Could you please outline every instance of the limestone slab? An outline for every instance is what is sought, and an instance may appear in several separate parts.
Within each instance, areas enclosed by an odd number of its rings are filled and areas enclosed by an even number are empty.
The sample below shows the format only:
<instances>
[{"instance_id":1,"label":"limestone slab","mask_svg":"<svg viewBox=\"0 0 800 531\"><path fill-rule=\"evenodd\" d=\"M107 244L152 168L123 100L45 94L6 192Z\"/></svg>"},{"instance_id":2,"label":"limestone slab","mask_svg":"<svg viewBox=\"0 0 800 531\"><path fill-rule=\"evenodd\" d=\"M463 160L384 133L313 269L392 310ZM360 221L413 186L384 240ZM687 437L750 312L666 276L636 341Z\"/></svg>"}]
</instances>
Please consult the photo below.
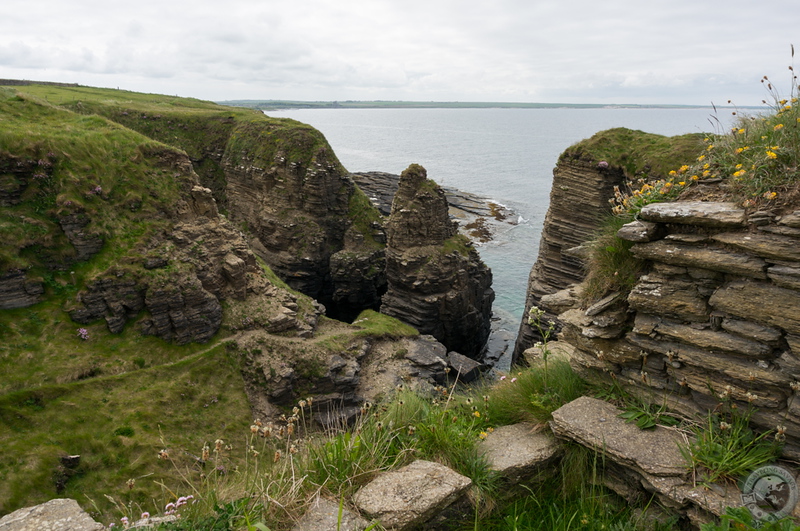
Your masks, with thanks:
<instances>
[{"instance_id":1,"label":"limestone slab","mask_svg":"<svg viewBox=\"0 0 800 531\"><path fill-rule=\"evenodd\" d=\"M642 430L618 417L621 411L611 404L591 397L581 397L563 406L554 412L551 424L554 433L560 437L573 440L601 452L610 459L626 467L655 476L670 477L683 477L686 473L686 464L679 450L678 444L683 442L682 437L675 431L659 427L653 430Z\"/></svg>"},{"instance_id":2,"label":"limestone slab","mask_svg":"<svg viewBox=\"0 0 800 531\"><path fill-rule=\"evenodd\" d=\"M729 251L720 247L700 246L678 242L661 240L653 242L634 245L631 249L632 254L638 258L666 263L671 265L693 267L714 270L732 274L761 279L766 279L766 262L762 259L743 253Z\"/></svg>"},{"instance_id":3,"label":"limestone slab","mask_svg":"<svg viewBox=\"0 0 800 531\"><path fill-rule=\"evenodd\" d=\"M765 233L727 232L712 236L714 240L743 250L762 257L770 259L796 261L800 260L800 248L798 239L781 235Z\"/></svg>"},{"instance_id":4,"label":"limestone slab","mask_svg":"<svg viewBox=\"0 0 800 531\"><path fill-rule=\"evenodd\" d=\"M800 334L800 292L793 290L779 287L768 283L737 281L728 284L715 292L710 299L710 304L715 308L733 315L758 322L766 325L781 328L791 333Z\"/></svg>"},{"instance_id":5,"label":"limestone slab","mask_svg":"<svg viewBox=\"0 0 800 531\"><path fill-rule=\"evenodd\" d=\"M646 221L668 223L676 223L709 227L736 227L744 225L746 221L746 212L734 202L716 202L686 201L687 202L652 203L643 207L639 214L639 218Z\"/></svg>"}]
</instances>

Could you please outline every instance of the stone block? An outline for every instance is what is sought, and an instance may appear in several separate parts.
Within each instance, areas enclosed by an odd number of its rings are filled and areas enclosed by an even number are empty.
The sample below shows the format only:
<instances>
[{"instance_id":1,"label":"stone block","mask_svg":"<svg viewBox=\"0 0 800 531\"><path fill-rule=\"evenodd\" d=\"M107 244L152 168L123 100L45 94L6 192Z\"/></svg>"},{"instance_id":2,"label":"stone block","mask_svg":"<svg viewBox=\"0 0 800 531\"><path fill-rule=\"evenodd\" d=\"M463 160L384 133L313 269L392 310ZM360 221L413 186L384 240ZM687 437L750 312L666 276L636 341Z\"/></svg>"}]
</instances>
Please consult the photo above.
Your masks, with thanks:
<instances>
[{"instance_id":1,"label":"stone block","mask_svg":"<svg viewBox=\"0 0 800 531\"><path fill-rule=\"evenodd\" d=\"M33 507L21 508L5 516L0 519L0 531L98 531L104 529L103 525L93 520L78 504L74 499L54 499Z\"/></svg>"},{"instance_id":2,"label":"stone block","mask_svg":"<svg viewBox=\"0 0 800 531\"><path fill-rule=\"evenodd\" d=\"M758 322L765 325L777 327L794 334L800 334L800 314L797 310L800 306L800 292L761 282L737 281L728 284L716 291L709 301L714 308L742 318Z\"/></svg>"},{"instance_id":3,"label":"stone block","mask_svg":"<svg viewBox=\"0 0 800 531\"><path fill-rule=\"evenodd\" d=\"M362 488L354 495L353 500L359 510L376 519L388 530L408 530L417 527L430 519L458 500L472 484L470 479L440 464L422 460L418 460L405 467L384 473Z\"/></svg>"},{"instance_id":4,"label":"stone block","mask_svg":"<svg viewBox=\"0 0 800 531\"><path fill-rule=\"evenodd\" d=\"M311 505L303 516L292 529L292 531L362 531L370 524L365 520L346 507L342 507L341 518L339 511L339 503L325 498L318 497Z\"/></svg>"},{"instance_id":5,"label":"stone block","mask_svg":"<svg viewBox=\"0 0 800 531\"><path fill-rule=\"evenodd\" d=\"M726 202L682 201L684 202L652 203L643 207L639 214L639 218L646 221L666 223L673 223L711 227L742 227L746 221L746 215L745 210L739 207L736 203Z\"/></svg>"},{"instance_id":6,"label":"stone block","mask_svg":"<svg viewBox=\"0 0 800 531\"><path fill-rule=\"evenodd\" d=\"M631 249L632 254L639 258L656 262L662 262L672 265L708 269L758 279L766 279L765 271L767 264L763 259L744 253L738 253L719 247L710 247L700 246L679 242L662 240L653 242L634 245Z\"/></svg>"},{"instance_id":7,"label":"stone block","mask_svg":"<svg viewBox=\"0 0 800 531\"><path fill-rule=\"evenodd\" d=\"M498 427L479 444L479 451L488 459L490 468L513 483L517 483L531 476L554 461L560 454L562 449L560 444L549 434L541 431L535 425L526 423Z\"/></svg>"}]
</instances>

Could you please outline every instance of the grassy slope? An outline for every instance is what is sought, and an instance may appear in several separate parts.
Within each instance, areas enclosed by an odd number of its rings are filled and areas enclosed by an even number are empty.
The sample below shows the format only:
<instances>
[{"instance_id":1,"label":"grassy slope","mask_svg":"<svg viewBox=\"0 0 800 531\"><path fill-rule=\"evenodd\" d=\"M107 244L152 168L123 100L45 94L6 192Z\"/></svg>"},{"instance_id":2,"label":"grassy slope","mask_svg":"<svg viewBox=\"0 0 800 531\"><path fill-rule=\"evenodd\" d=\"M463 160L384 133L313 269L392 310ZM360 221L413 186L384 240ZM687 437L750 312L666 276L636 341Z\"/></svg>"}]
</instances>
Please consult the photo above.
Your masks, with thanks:
<instances>
[{"instance_id":1,"label":"grassy slope","mask_svg":"<svg viewBox=\"0 0 800 531\"><path fill-rule=\"evenodd\" d=\"M83 87L26 86L0 89L0 154L13 161L47 160L46 179L31 179L19 205L0 208L0 269L27 268L29 277L44 279L47 300L29 308L0 311L0 423L0 441L10 458L0 461L0 515L58 496L75 497L87 510L96 506L101 514L110 515L113 507L104 494L153 510L153 500L162 501L160 481L177 492L183 483L180 473L155 457L164 446L184 457L199 454L203 444L219 437L240 445L252 419L233 351L196 344L177 346L140 335L132 323L117 337L108 333L104 321L88 326L89 340L81 340L66 310L88 277L135 256L142 240L170 225L166 215L189 180L159 163L159 154L174 152L167 141L199 159L206 143L221 142L238 130L240 145L271 158L276 150L311 163L314 149L328 146L321 134L292 120L274 120L252 110L234 109L196 100ZM101 252L89 261L70 264L67 269L54 270L47 265L71 259L75 251L58 229L58 216L80 211L92 219L86 230L94 231L106 241ZM81 465L60 490L60 456L81 454ZM0 185L15 188L19 180L0 166ZM226 341L222 330L210 345ZM138 131L119 125L126 118ZM260 133L274 137L268 147ZM133 488L126 487L128 479L137 479ZM101 194L89 193L99 185Z\"/></svg>"}]
</instances>

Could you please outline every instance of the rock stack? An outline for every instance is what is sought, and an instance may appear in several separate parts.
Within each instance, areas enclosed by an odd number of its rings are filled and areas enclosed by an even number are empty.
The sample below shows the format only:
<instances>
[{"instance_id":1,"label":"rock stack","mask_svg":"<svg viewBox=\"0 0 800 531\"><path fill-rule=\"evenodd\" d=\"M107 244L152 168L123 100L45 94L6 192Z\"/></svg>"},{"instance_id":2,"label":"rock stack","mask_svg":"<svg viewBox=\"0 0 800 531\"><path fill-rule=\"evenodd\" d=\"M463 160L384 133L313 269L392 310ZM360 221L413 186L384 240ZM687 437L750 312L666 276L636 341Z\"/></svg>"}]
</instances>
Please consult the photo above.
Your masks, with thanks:
<instances>
[{"instance_id":1,"label":"rock stack","mask_svg":"<svg viewBox=\"0 0 800 531\"><path fill-rule=\"evenodd\" d=\"M456 225L449 218L447 201L441 188L427 177L426 171L421 165L411 164L402 174L387 225L386 269L388 289L382 300L381 312L411 324L422 333L432 335L449 349L476 359L481 356L490 331L491 305L494 299L491 270L482 262L474 248L464 236L458 235Z\"/></svg>"}]
</instances>

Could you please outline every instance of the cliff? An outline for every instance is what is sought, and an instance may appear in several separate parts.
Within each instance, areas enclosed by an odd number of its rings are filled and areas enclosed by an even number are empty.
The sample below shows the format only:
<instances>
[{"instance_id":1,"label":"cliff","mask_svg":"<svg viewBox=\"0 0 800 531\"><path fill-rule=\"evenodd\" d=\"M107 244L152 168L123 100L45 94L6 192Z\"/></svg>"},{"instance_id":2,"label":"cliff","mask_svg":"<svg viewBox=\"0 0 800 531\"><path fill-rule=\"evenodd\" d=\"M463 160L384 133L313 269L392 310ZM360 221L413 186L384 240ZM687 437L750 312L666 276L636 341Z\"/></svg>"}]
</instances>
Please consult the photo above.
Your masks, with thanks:
<instances>
[{"instance_id":1,"label":"cliff","mask_svg":"<svg viewBox=\"0 0 800 531\"><path fill-rule=\"evenodd\" d=\"M639 179L654 179L667 174L674 160L687 160L703 147L697 134L671 138L620 128L601 132L565 150L554 169L549 206L543 226L537 258L529 275L524 316L535 306L547 312L545 318L558 322L556 318L566 305L574 303L576 293L565 294L568 298L548 296L577 284L585 277L588 246L594 239L603 220L610 215L616 188L625 188ZM520 326L512 360L516 362L524 351L541 339L536 329L523 318Z\"/></svg>"},{"instance_id":2,"label":"cliff","mask_svg":"<svg viewBox=\"0 0 800 531\"><path fill-rule=\"evenodd\" d=\"M386 273L389 291L383 296L382 312L412 325L422 333L433 335L449 349L474 358L480 358L489 335L491 310L494 294L491 288L491 272L480 259L477 253L466 237L457 234L456 226L449 218L447 201L441 188L428 178L424 167L412 165L401 174L398 190L393 199L391 214L387 223Z\"/></svg>"},{"instance_id":3,"label":"cliff","mask_svg":"<svg viewBox=\"0 0 800 531\"><path fill-rule=\"evenodd\" d=\"M571 261L579 244L596 255L599 244L593 243L602 215L623 197L611 185L623 177L626 183L636 180L624 163L610 155L597 140L613 132L603 132L564 152L554 173L553 201L546 220L540 254L530 278L528 304L546 311L544 319L554 319L560 331L558 338L574 348L570 363L583 378L602 386L620 386L646 403L664 405L689 419L702 419L724 401L743 411L753 408L752 423L760 430L778 430L786 439L784 455L795 459L800 453L800 427L795 400L799 378L797 310L800 305L800 255L795 251L800 237L800 201L790 178L780 202L769 202L776 194L762 194L766 201L733 201L736 183L702 172L705 155L675 156L670 166L677 168L682 160L698 160L699 171L692 178L688 165L673 173L674 185L655 184L663 194L674 193L672 202L665 194L663 200L640 207L635 220L615 233L622 243L609 250L636 261L638 270L629 286L587 297L585 261ZM654 187L652 175L665 176L666 171L650 172L627 197L635 199ZM516 351L518 356L536 339L531 326L524 322ZM588 205L589 217L575 211L575 204ZM619 271L608 271L604 275L616 275Z\"/></svg>"},{"instance_id":4,"label":"cliff","mask_svg":"<svg viewBox=\"0 0 800 531\"><path fill-rule=\"evenodd\" d=\"M380 214L357 188L321 134L311 127L292 120L269 118L261 112L177 99L157 105L136 98L113 97L98 99L77 89L75 99L63 103L63 107L85 114L98 114L159 141L185 151L203 186L209 188L221 211L245 233L256 255L263 260L291 287L321 302L331 317L352 320L363 309L377 309L386 284L383 272L383 234Z\"/></svg>"}]
</instances>

